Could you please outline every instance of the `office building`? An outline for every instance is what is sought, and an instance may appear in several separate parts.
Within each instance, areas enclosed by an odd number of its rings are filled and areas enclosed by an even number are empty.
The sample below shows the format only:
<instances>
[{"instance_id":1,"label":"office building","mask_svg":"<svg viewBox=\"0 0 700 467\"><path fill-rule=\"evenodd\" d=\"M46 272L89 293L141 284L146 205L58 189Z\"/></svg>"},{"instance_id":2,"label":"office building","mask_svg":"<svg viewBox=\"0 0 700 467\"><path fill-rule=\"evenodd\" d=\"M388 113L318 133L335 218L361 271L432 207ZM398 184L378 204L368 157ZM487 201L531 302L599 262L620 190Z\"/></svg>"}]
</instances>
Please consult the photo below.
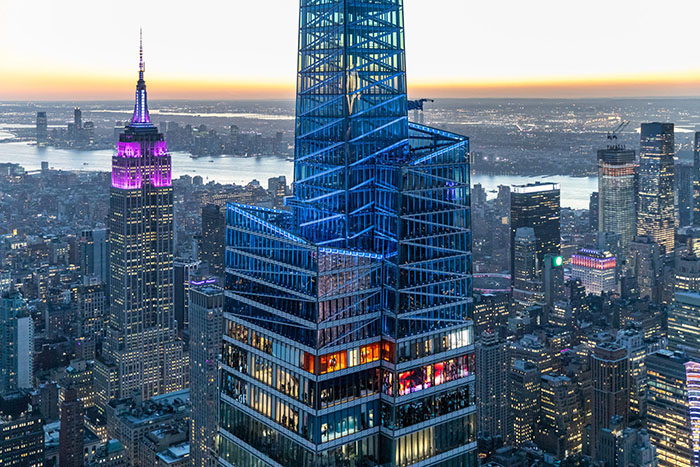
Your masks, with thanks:
<instances>
[{"instance_id":1,"label":"office building","mask_svg":"<svg viewBox=\"0 0 700 467\"><path fill-rule=\"evenodd\" d=\"M646 415L647 394L648 388L647 382L645 361L648 354L648 346L642 331L635 329L626 329L618 331L617 342L626 349L629 361L630 404L630 418L641 419Z\"/></svg>"},{"instance_id":2,"label":"office building","mask_svg":"<svg viewBox=\"0 0 700 467\"><path fill-rule=\"evenodd\" d=\"M682 350L695 356L700 357L700 291L675 292L675 300L668 314L668 345L670 350Z\"/></svg>"},{"instance_id":3,"label":"office building","mask_svg":"<svg viewBox=\"0 0 700 467\"><path fill-rule=\"evenodd\" d=\"M537 421L541 379L541 374L538 367L532 363L521 360L515 360L509 372L509 408L511 419L510 427L512 431L510 438L511 444L519 446L528 441L534 441L534 428Z\"/></svg>"},{"instance_id":4,"label":"office building","mask_svg":"<svg viewBox=\"0 0 700 467\"><path fill-rule=\"evenodd\" d=\"M539 412L535 441L539 447L561 460L582 451L583 441L583 415L579 400L577 396L574 384L571 379L563 375L553 373L541 376Z\"/></svg>"},{"instance_id":5,"label":"office building","mask_svg":"<svg viewBox=\"0 0 700 467\"><path fill-rule=\"evenodd\" d=\"M627 274L633 278L636 289L640 298L648 297L653 303L660 303L662 298L662 283L663 257L660 246L649 236L636 236L630 246L629 262Z\"/></svg>"},{"instance_id":6,"label":"office building","mask_svg":"<svg viewBox=\"0 0 700 467\"><path fill-rule=\"evenodd\" d=\"M45 145L48 141L48 132L47 117L46 112L41 111L37 112L36 121L36 139L37 145Z\"/></svg>"},{"instance_id":7,"label":"office building","mask_svg":"<svg viewBox=\"0 0 700 467\"><path fill-rule=\"evenodd\" d=\"M33 385L34 323L25 306L24 300L18 291L12 289L0 296L0 342L3 342L0 346L0 394L13 392L19 389L31 389Z\"/></svg>"},{"instance_id":8,"label":"office building","mask_svg":"<svg viewBox=\"0 0 700 467\"><path fill-rule=\"evenodd\" d=\"M675 167L675 189L677 201L677 210L678 224L680 227L693 225L693 217L694 202L693 198L694 188L694 181L695 169L693 165L687 164L677 164Z\"/></svg>"},{"instance_id":9,"label":"office building","mask_svg":"<svg viewBox=\"0 0 700 467\"><path fill-rule=\"evenodd\" d=\"M116 397L122 399L133 395L134 390L139 391L144 399L178 390L184 386L184 362L182 342L177 340L173 306L173 191L171 179L171 158L162 135L151 122L148 111L143 59L141 55L134 116L119 139L116 155L112 159L112 185L110 193L110 313L102 359L97 361L96 378L100 402Z\"/></svg>"},{"instance_id":10,"label":"office building","mask_svg":"<svg viewBox=\"0 0 700 467\"><path fill-rule=\"evenodd\" d=\"M599 192L592 192L589 199L589 229L592 233L599 230L599 213L600 199Z\"/></svg>"},{"instance_id":11,"label":"office building","mask_svg":"<svg viewBox=\"0 0 700 467\"><path fill-rule=\"evenodd\" d=\"M537 244L536 250L538 267L537 271L539 276L544 263L544 256L548 253L558 257L561 253L560 216L560 184L542 183L537 183L520 186L513 186L511 192L511 216L510 220L511 236L511 271L515 270L514 264L515 254L515 238L517 230L522 227L528 227L533 229Z\"/></svg>"},{"instance_id":12,"label":"office building","mask_svg":"<svg viewBox=\"0 0 700 467\"><path fill-rule=\"evenodd\" d=\"M477 413L479 432L481 437L500 437L503 443L507 440L508 428L508 393L507 388L509 364L507 346L506 342L498 337L494 332L484 331L476 345L476 365L480 370L477 375L476 382Z\"/></svg>"},{"instance_id":13,"label":"office building","mask_svg":"<svg viewBox=\"0 0 700 467\"><path fill-rule=\"evenodd\" d=\"M693 225L700 225L700 130L695 132L693 151L693 166L694 170L693 179Z\"/></svg>"},{"instance_id":14,"label":"office building","mask_svg":"<svg viewBox=\"0 0 700 467\"><path fill-rule=\"evenodd\" d=\"M674 290L677 292L696 291L700 291L700 259L692 249L688 251L676 256L675 275Z\"/></svg>"},{"instance_id":15,"label":"office building","mask_svg":"<svg viewBox=\"0 0 700 467\"><path fill-rule=\"evenodd\" d=\"M563 257L559 255L546 254L543 267L543 278L542 276L544 302L547 312L552 308L555 301L565 296L564 263Z\"/></svg>"},{"instance_id":16,"label":"office building","mask_svg":"<svg viewBox=\"0 0 700 467\"><path fill-rule=\"evenodd\" d=\"M0 294L4 294L6 292L10 289L13 282L11 274L9 270L0 269Z\"/></svg>"},{"instance_id":17,"label":"office building","mask_svg":"<svg viewBox=\"0 0 700 467\"><path fill-rule=\"evenodd\" d=\"M201 263L200 261L194 261L176 260L174 263L174 308L175 316L178 332L181 333L188 329L189 325L189 298L190 282L195 279Z\"/></svg>"},{"instance_id":18,"label":"office building","mask_svg":"<svg viewBox=\"0 0 700 467\"><path fill-rule=\"evenodd\" d=\"M475 334L480 334L484 331L489 330L494 330L498 328L507 326L507 322L510 312L510 298L508 293L504 292L496 293L474 293L474 303L473 310L474 330Z\"/></svg>"},{"instance_id":19,"label":"office building","mask_svg":"<svg viewBox=\"0 0 700 467\"><path fill-rule=\"evenodd\" d=\"M225 236L226 226L225 214L219 205L209 204L202 208L202 228L201 244L199 254L199 259L203 262L209 264L209 271L216 276L223 277L224 271Z\"/></svg>"},{"instance_id":20,"label":"office building","mask_svg":"<svg viewBox=\"0 0 700 467\"><path fill-rule=\"evenodd\" d=\"M610 423L613 417L619 416L623 426L627 426L629 420L630 390L629 359L626 348L617 343L603 342L596 345L591 356L591 362L593 389L591 436L592 453L594 458L599 443L601 430L610 427Z\"/></svg>"},{"instance_id":21,"label":"office building","mask_svg":"<svg viewBox=\"0 0 700 467\"><path fill-rule=\"evenodd\" d=\"M104 333L105 321L107 317L107 311L106 288L104 283L100 282L96 276L84 277L84 285L77 287L75 304L77 308L76 313L80 323L80 335L94 344L101 343L104 337Z\"/></svg>"},{"instance_id":22,"label":"office building","mask_svg":"<svg viewBox=\"0 0 700 467\"><path fill-rule=\"evenodd\" d=\"M618 292L618 287L616 269L616 257L609 252L583 248L571 257L571 278L580 280L585 289L588 294L600 295L604 293Z\"/></svg>"},{"instance_id":23,"label":"office building","mask_svg":"<svg viewBox=\"0 0 700 467\"><path fill-rule=\"evenodd\" d=\"M62 467L80 467L84 465L83 451L84 443L83 405L75 388L68 387L64 392L64 399L61 404L60 411L59 454L59 465Z\"/></svg>"},{"instance_id":24,"label":"office building","mask_svg":"<svg viewBox=\"0 0 700 467\"><path fill-rule=\"evenodd\" d=\"M674 125L670 123L644 123L641 127L639 180L638 188L637 236L648 236L659 245L663 255L670 256L674 250L675 213L674 204Z\"/></svg>"},{"instance_id":25,"label":"office building","mask_svg":"<svg viewBox=\"0 0 700 467\"><path fill-rule=\"evenodd\" d=\"M513 283L512 294L514 303L517 309L522 310L543 300L543 289L540 272L541 268L537 256L537 241L533 227L522 227L517 229L514 239L513 254Z\"/></svg>"},{"instance_id":26,"label":"office building","mask_svg":"<svg viewBox=\"0 0 700 467\"><path fill-rule=\"evenodd\" d=\"M189 389L161 395L143 402L138 395L133 398L118 400L113 400L106 406L104 411L107 423L107 431L110 439L118 439L125 448L130 466L140 466L140 445L146 435L159 426L176 424L189 421L190 411Z\"/></svg>"},{"instance_id":27,"label":"office building","mask_svg":"<svg viewBox=\"0 0 700 467\"><path fill-rule=\"evenodd\" d=\"M216 444L218 428L217 412L218 391L218 359L221 349L223 330L223 289L212 284L192 285L190 292L190 381L191 417L190 456L195 467L208 467L216 465Z\"/></svg>"},{"instance_id":28,"label":"office building","mask_svg":"<svg viewBox=\"0 0 700 467\"><path fill-rule=\"evenodd\" d=\"M14 392L10 393L0 394L0 465L16 467L42 467L44 463L44 437L43 422L40 414L29 404L29 396L23 393Z\"/></svg>"},{"instance_id":29,"label":"office building","mask_svg":"<svg viewBox=\"0 0 700 467\"><path fill-rule=\"evenodd\" d=\"M700 421L696 418L700 404L700 365L690 360L686 355L666 350L660 350L648 356L646 362L649 390L648 399L647 426L652 442L656 447L660 467L676 466L687 467L695 467L700 452Z\"/></svg>"},{"instance_id":30,"label":"office building","mask_svg":"<svg viewBox=\"0 0 700 467\"><path fill-rule=\"evenodd\" d=\"M300 5L299 63L296 125L294 195L285 211L229 203L227 214L225 329L222 360L219 457L230 465L403 465L445 463L456 467L476 464L476 419L471 312L471 279L468 138L408 122L402 0L301 0Z\"/></svg>"},{"instance_id":31,"label":"office building","mask_svg":"<svg viewBox=\"0 0 700 467\"><path fill-rule=\"evenodd\" d=\"M658 463L656 447L652 443L648 431L643 429L626 428L618 417L611 421L610 428L602 429L598 461L602 467L657 467Z\"/></svg>"},{"instance_id":32,"label":"office building","mask_svg":"<svg viewBox=\"0 0 700 467\"><path fill-rule=\"evenodd\" d=\"M99 229L85 230L81 232L80 244L81 264L81 272L83 276L96 276L100 281L108 285L110 276L110 260L109 237L109 230L104 228Z\"/></svg>"},{"instance_id":33,"label":"office building","mask_svg":"<svg viewBox=\"0 0 700 467\"><path fill-rule=\"evenodd\" d=\"M636 174L638 167L634 150L628 150L624 146L615 144L598 151L598 187L599 193L598 232L612 232L620 235L622 252L626 253L636 233L636 203L637 199Z\"/></svg>"}]
</instances>

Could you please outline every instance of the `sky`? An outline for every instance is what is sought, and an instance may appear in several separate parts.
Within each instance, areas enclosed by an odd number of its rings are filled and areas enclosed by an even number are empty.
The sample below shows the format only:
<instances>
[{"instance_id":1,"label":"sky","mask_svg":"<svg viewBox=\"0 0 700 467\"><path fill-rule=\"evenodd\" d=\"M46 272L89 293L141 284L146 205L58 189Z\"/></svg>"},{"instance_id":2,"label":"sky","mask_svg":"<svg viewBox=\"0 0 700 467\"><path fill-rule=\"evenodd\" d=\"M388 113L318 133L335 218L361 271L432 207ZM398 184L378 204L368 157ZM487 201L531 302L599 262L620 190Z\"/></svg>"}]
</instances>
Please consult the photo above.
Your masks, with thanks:
<instances>
[{"instance_id":1,"label":"sky","mask_svg":"<svg viewBox=\"0 0 700 467\"><path fill-rule=\"evenodd\" d=\"M0 0L0 100L41 100L130 99L137 73L139 28L143 26L147 81L150 99L229 99L290 98L294 96L299 0L124 0L116 1L74 0ZM404 0L409 94L413 97L569 97L700 96L700 37L697 33L700 0Z\"/></svg>"}]
</instances>

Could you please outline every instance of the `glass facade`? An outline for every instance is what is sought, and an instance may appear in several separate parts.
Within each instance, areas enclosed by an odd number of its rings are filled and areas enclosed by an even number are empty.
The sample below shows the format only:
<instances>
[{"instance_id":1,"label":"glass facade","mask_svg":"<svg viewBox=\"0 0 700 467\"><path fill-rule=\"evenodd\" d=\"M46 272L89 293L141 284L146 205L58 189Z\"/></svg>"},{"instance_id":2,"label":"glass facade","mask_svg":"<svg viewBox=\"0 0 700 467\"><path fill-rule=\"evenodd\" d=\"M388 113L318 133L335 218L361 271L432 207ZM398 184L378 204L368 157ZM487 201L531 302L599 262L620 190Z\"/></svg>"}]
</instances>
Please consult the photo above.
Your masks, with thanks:
<instances>
[{"instance_id":1,"label":"glass facade","mask_svg":"<svg viewBox=\"0 0 700 467\"><path fill-rule=\"evenodd\" d=\"M638 167L634 150L628 150L621 146L611 146L606 149L598 151L598 179L599 193L598 224L600 232L612 232L620 235L620 245L623 252L627 253L630 245L636 233L636 174Z\"/></svg>"},{"instance_id":2,"label":"glass facade","mask_svg":"<svg viewBox=\"0 0 700 467\"><path fill-rule=\"evenodd\" d=\"M649 236L661 247L666 255L671 255L674 250L675 212L674 199L674 125L670 123L646 123L641 125L640 160L638 194L637 235L642 236Z\"/></svg>"},{"instance_id":3,"label":"glass facade","mask_svg":"<svg viewBox=\"0 0 700 467\"><path fill-rule=\"evenodd\" d=\"M406 465L433 460L440 465L475 465L474 363L471 312L471 250L468 138L408 122L406 90L402 0L301 0L295 159L295 195L289 202L291 212L230 203L227 208L225 304L220 406L220 461L222 465L284 465L335 466Z\"/></svg>"}]
</instances>

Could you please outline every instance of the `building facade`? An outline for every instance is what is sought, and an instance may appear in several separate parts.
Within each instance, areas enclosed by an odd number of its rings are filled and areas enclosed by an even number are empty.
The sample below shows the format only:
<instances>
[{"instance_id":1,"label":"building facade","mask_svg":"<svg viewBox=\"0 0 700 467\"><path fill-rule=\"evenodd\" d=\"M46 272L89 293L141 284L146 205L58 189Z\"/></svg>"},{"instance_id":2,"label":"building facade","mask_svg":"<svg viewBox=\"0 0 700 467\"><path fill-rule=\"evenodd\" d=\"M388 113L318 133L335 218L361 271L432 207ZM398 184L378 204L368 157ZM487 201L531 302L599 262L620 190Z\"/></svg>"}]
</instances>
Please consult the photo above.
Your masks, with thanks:
<instances>
[{"instance_id":1,"label":"building facade","mask_svg":"<svg viewBox=\"0 0 700 467\"><path fill-rule=\"evenodd\" d=\"M536 364L523 360L514 360L509 375L509 409L511 417L510 424L511 430L510 443L518 447L528 441L534 441L534 429L537 421L541 379L541 372Z\"/></svg>"},{"instance_id":2,"label":"building facade","mask_svg":"<svg viewBox=\"0 0 700 467\"><path fill-rule=\"evenodd\" d=\"M221 206L214 204L208 204L202 208L202 233L199 259L209 265L209 271L216 276L223 277L224 273L225 232L226 228L225 213Z\"/></svg>"},{"instance_id":3,"label":"building facade","mask_svg":"<svg viewBox=\"0 0 700 467\"><path fill-rule=\"evenodd\" d=\"M479 369L476 381L476 388L478 423L480 436L488 436L493 438L499 436L504 443L507 439L508 431L508 375L509 365L507 345L495 332L486 331L481 334L476 346L476 364Z\"/></svg>"},{"instance_id":4,"label":"building facade","mask_svg":"<svg viewBox=\"0 0 700 467\"><path fill-rule=\"evenodd\" d=\"M2 345L0 345L0 394L13 392L19 389L27 389L32 388L33 382L34 324L26 309L24 300L21 294L15 290L11 290L0 295L0 334Z\"/></svg>"},{"instance_id":5,"label":"building facade","mask_svg":"<svg viewBox=\"0 0 700 467\"><path fill-rule=\"evenodd\" d=\"M638 167L634 150L627 150L623 146L615 145L598 151L598 187L599 191L598 228L599 232L612 232L620 235L622 251L626 253L636 233L636 203L637 199L636 174Z\"/></svg>"},{"instance_id":6,"label":"building facade","mask_svg":"<svg viewBox=\"0 0 700 467\"><path fill-rule=\"evenodd\" d=\"M670 350L682 350L690 354L700 357L700 292L693 291L675 292L675 300L668 314L668 346Z\"/></svg>"},{"instance_id":7,"label":"building facade","mask_svg":"<svg viewBox=\"0 0 700 467\"><path fill-rule=\"evenodd\" d=\"M674 250L675 215L674 198L674 125L670 123L646 123L641 125L640 158L638 196L637 235L651 237L660 247L665 255L671 255Z\"/></svg>"},{"instance_id":8,"label":"building facade","mask_svg":"<svg viewBox=\"0 0 700 467\"><path fill-rule=\"evenodd\" d=\"M580 280L586 291L589 294L599 295L603 293L618 292L617 273L617 266L616 257L609 252L605 252L591 249L582 249L576 254L572 255L571 260L571 278Z\"/></svg>"},{"instance_id":9,"label":"building facade","mask_svg":"<svg viewBox=\"0 0 700 467\"><path fill-rule=\"evenodd\" d=\"M465 137L408 122L402 0L301 0L295 156L294 198L289 200L290 212L229 203L227 213L226 289L224 345L222 359L219 454L221 465L251 465L360 466L374 463L401 466L443 462L455 466L475 466L476 428L473 338L471 319L471 280L468 141Z\"/></svg>"},{"instance_id":10,"label":"building facade","mask_svg":"<svg viewBox=\"0 0 700 467\"><path fill-rule=\"evenodd\" d=\"M544 264L544 255L549 254L557 256L561 254L560 200L560 184L542 183L537 183L520 186L513 186L511 192L511 216L510 220L511 238L511 264L515 257L514 253L515 237L517 230L522 227L531 227L534 231L537 243L538 276ZM515 270L512 263L511 271Z\"/></svg>"},{"instance_id":11,"label":"building facade","mask_svg":"<svg viewBox=\"0 0 700 467\"><path fill-rule=\"evenodd\" d=\"M189 309L190 317L190 382L191 418L190 455L193 465L197 467L210 467L216 465L216 446L218 427L218 392L218 357L220 352L223 329L223 289L212 284L191 285Z\"/></svg>"},{"instance_id":12,"label":"building facade","mask_svg":"<svg viewBox=\"0 0 700 467\"><path fill-rule=\"evenodd\" d=\"M150 120L144 76L145 67L141 56L134 117L120 136L117 151L112 160L112 184L110 194L110 312L102 361L97 361L96 375L100 402L115 397L120 399L132 396L136 389L144 399L181 389L184 383L184 366L182 341L177 341L173 305L173 191L171 179L171 158L162 135Z\"/></svg>"}]
</instances>

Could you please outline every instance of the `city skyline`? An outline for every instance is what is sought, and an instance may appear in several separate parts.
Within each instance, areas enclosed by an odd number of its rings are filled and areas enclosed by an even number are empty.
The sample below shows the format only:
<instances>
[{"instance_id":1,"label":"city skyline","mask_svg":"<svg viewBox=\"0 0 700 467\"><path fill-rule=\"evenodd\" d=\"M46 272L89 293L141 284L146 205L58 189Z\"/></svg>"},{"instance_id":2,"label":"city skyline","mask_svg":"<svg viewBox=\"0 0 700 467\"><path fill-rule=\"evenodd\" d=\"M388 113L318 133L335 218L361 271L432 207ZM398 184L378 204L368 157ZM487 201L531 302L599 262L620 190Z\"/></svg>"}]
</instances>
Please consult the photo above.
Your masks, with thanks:
<instances>
[{"instance_id":1,"label":"city skyline","mask_svg":"<svg viewBox=\"0 0 700 467\"><path fill-rule=\"evenodd\" d=\"M414 97L567 97L680 96L700 93L700 71L684 47L669 45L668 38L673 36L674 44L693 44L693 19L700 14L700 5L679 1L666 8L673 21L658 23L652 1L605 3L599 0L580 6L545 1L536 9L507 0L481 5L449 0L428 3L408 0L405 21L410 33L407 37L407 68L411 75L408 91ZM14 46L0 48L0 57L5 69L0 79L0 100L126 99L121 91L131 81L127 72L133 65L132 44L139 28L143 26L149 58L149 74L156 99L189 99L292 98L294 94L294 73L296 40L295 21L288 21L299 13L296 2L274 0L226 5L204 2L183 15L184 7L160 2L139 5L139 21L133 21L128 0L122 8L109 8L110 23L95 21L93 8L83 0L73 0L71 9L54 2L9 0L0 5L0 40ZM278 13L264 22L244 20L261 17L271 6ZM649 40L636 46L630 42L630 37L645 37ZM647 60L651 56L663 56L665 60ZM606 34L594 33L602 25ZM651 32L645 25L658 24ZM290 37L288 41L277 41L277 37Z\"/></svg>"}]
</instances>

